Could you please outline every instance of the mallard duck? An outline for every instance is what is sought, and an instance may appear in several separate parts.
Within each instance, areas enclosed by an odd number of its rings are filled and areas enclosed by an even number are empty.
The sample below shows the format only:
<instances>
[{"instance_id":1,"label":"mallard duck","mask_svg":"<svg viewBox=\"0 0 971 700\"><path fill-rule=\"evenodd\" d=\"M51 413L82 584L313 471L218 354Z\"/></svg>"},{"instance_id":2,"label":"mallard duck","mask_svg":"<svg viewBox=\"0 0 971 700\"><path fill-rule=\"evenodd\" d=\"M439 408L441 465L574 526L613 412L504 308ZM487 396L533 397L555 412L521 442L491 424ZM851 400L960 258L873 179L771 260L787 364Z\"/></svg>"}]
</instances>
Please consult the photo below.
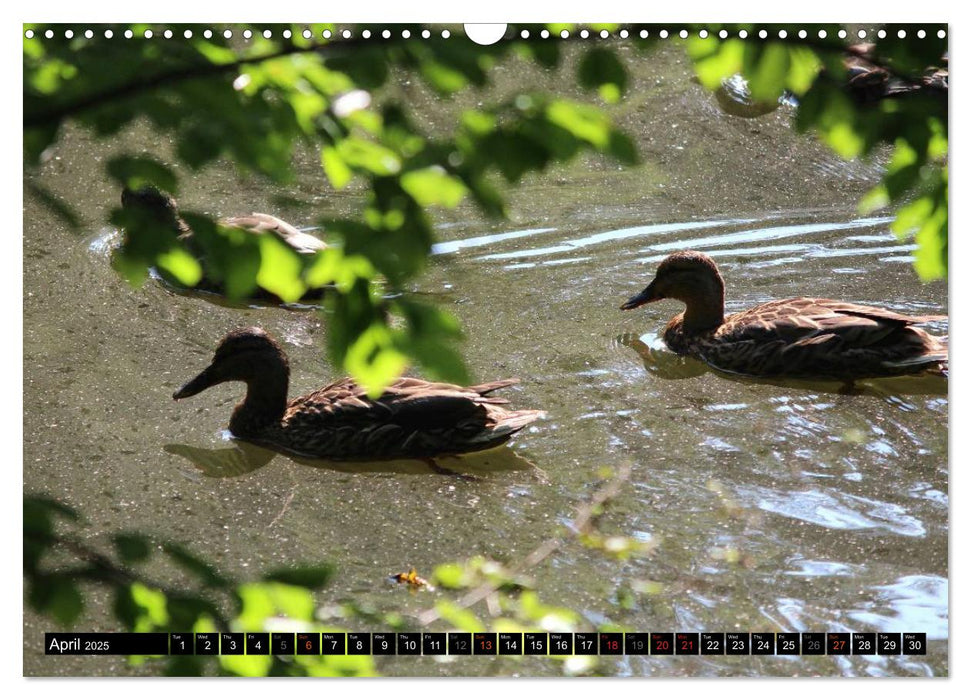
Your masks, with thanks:
<instances>
[{"instance_id":1,"label":"mallard duck","mask_svg":"<svg viewBox=\"0 0 971 700\"><path fill-rule=\"evenodd\" d=\"M224 381L241 381L247 384L246 397L233 411L228 427L235 437L301 456L337 460L373 460L399 458L431 458L486 450L507 442L512 435L545 414L537 410L507 410L505 399L489 396L490 392L519 383L515 378L466 387L406 377L395 381L378 399L372 399L350 378L341 379L311 393L288 400L289 362L282 348L269 334L255 326L231 331L220 342L210 366L174 393L175 400L188 398Z\"/></svg>"},{"instance_id":2,"label":"mallard duck","mask_svg":"<svg viewBox=\"0 0 971 700\"><path fill-rule=\"evenodd\" d=\"M176 231L192 253L204 263L205 253L194 243L192 230L179 214L177 202L172 196L150 185L135 189L123 188L121 200L125 209L138 209L149 214L158 224L168 227ZM268 235L275 236L300 255L309 256L328 247L323 241L299 230L290 224L269 214L254 213L247 216L231 217L218 220L221 225L242 230L253 235ZM206 274L195 288L222 293L221 285ZM268 291L258 288L256 296L272 296ZM306 298L320 296L320 290L311 290Z\"/></svg>"},{"instance_id":3,"label":"mallard duck","mask_svg":"<svg viewBox=\"0 0 971 700\"><path fill-rule=\"evenodd\" d=\"M685 311L669 320L662 338L673 352L698 358L717 369L746 375L852 379L927 372L946 373L948 352L946 341L917 328L913 324L946 319L946 316L908 316L875 307L827 299L803 297L769 302L726 317L724 313L724 282L713 259L701 252L683 251L670 255L659 265L654 279L644 290L620 306L624 311L670 297L685 303Z\"/></svg>"},{"instance_id":4,"label":"mallard duck","mask_svg":"<svg viewBox=\"0 0 971 700\"><path fill-rule=\"evenodd\" d=\"M896 75L879 63L875 53L875 44L865 43L847 47L843 60L847 73L844 91L860 104L873 104L887 98L920 93L937 95L947 99L948 81L947 56L940 58L945 67L934 66L928 67L920 77L907 78Z\"/></svg>"}]
</instances>

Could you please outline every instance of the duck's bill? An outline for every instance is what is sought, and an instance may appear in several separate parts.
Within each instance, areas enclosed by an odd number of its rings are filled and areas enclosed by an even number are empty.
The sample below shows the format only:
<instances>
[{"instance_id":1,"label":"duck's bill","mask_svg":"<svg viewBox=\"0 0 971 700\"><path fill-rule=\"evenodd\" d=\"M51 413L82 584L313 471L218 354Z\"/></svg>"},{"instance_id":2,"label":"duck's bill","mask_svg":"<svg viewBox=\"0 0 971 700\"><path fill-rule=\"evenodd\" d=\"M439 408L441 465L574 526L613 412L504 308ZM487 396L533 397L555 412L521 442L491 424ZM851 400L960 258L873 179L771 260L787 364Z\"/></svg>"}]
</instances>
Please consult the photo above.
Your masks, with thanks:
<instances>
[{"instance_id":1,"label":"duck's bill","mask_svg":"<svg viewBox=\"0 0 971 700\"><path fill-rule=\"evenodd\" d=\"M185 384L172 395L175 400L179 400L193 396L212 386L218 382L210 368L207 369Z\"/></svg>"},{"instance_id":2,"label":"duck's bill","mask_svg":"<svg viewBox=\"0 0 971 700\"><path fill-rule=\"evenodd\" d=\"M641 292L627 300L620 308L622 310L630 310L651 302L664 298L653 290L653 283Z\"/></svg>"}]
</instances>

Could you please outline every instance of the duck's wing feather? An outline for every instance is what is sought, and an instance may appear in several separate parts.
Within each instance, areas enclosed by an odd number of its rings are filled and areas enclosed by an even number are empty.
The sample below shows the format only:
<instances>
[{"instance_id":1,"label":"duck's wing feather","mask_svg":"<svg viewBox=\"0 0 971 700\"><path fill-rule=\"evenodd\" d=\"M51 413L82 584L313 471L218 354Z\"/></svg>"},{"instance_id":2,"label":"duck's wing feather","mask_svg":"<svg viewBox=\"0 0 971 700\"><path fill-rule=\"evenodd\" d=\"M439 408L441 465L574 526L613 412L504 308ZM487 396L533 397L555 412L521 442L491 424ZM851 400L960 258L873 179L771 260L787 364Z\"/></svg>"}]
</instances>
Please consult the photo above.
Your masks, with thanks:
<instances>
[{"instance_id":1,"label":"duck's wing feather","mask_svg":"<svg viewBox=\"0 0 971 700\"><path fill-rule=\"evenodd\" d=\"M509 411L499 406L506 400L482 395L515 382L506 380L470 387L406 378L399 379L374 400L368 397L364 389L348 378L340 380L315 392L292 400L283 419L288 435L288 444L292 450L309 454L326 454L334 457L367 455L377 458L387 455L426 455L459 453L483 449L502 443L514 433L542 416L542 411Z\"/></svg>"},{"instance_id":2,"label":"duck's wing feather","mask_svg":"<svg viewBox=\"0 0 971 700\"><path fill-rule=\"evenodd\" d=\"M908 316L880 308L825 299L798 298L772 302L729 316L713 336L699 348L705 359L715 366L731 371L755 374L853 374L884 373L880 368L924 366L947 360L947 342L911 326L916 324L945 319L941 316Z\"/></svg>"},{"instance_id":3,"label":"duck's wing feather","mask_svg":"<svg viewBox=\"0 0 971 700\"><path fill-rule=\"evenodd\" d=\"M327 247L323 241L309 234L303 232L286 222L276 217L260 213L254 213L247 216L234 217L222 220L225 225L245 230L256 235L273 235L292 248L300 254L310 255Z\"/></svg>"},{"instance_id":4,"label":"duck's wing feather","mask_svg":"<svg viewBox=\"0 0 971 700\"><path fill-rule=\"evenodd\" d=\"M764 342L773 340L803 347L808 345L837 341L853 346L865 346L879 344L889 336L915 324L946 319L946 316L908 316L880 308L826 299L797 298L766 303L744 312L729 316L718 333L726 340L733 338L740 340L752 339Z\"/></svg>"},{"instance_id":5,"label":"duck's wing feather","mask_svg":"<svg viewBox=\"0 0 971 700\"><path fill-rule=\"evenodd\" d=\"M376 399L369 398L366 391L349 378L339 380L317 391L291 401L288 412L292 415L315 416L316 421L343 425L388 423L417 428L436 428L454 425L476 415L487 421L485 406L508 403L505 399L481 395L516 382L505 380L467 388L452 384L432 382L406 377L396 381Z\"/></svg>"}]
</instances>

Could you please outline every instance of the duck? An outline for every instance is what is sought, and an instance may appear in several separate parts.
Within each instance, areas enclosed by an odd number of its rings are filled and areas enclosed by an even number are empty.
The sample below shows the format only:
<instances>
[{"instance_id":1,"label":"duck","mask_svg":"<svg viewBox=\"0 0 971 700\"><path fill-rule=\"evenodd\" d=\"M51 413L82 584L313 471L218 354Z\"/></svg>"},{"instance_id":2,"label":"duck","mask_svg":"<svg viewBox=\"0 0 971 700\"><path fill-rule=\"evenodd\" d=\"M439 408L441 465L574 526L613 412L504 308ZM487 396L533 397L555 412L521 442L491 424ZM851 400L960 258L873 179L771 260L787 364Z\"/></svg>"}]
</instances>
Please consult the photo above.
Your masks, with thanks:
<instances>
[{"instance_id":1,"label":"duck","mask_svg":"<svg viewBox=\"0 0 971 700\"><path fill-rule=\"evenodd\" d=\"M941 66L931 66L925 69L922 75L913 77L904 77L896 75L881 64L876 54L876 46L871 43L861 43L846 48L843 60L846 75L843 87L844 92L860 105L872 105L884 99L906 95L921 94L936 96L947 100L949 78L947 54L940 58Z\"/></svg>"},{"instance_id":2,"label":"duck","mask_svg":"<svg viewBox=\"0 0 971 700\"><path fill-rule=\"evenodd\" d=\"M201 247L195 243L193 231L180 215L177 201L169 194L152 185L144 185L134 189L126 187L122 190L121 201L125 210L136 210L143 214L147 214L154 223L173 230L194 256L202 262L205 270L205 254ZM329 247L325 242L272 215L260 213L219 219L219 225L240 230L256 236L273 235L301 256L309 257ZM195 288L223 294L222 285L211 277L207 271ZM273 298L272 293L258 287L253 296L261 298ZM320 289L309 290L306 299L320 297Z\"/></svg>"},{"instance_id":3,"label":"duck","mask_svg":"<svg viewBox=\"0 0 971 700\"><path fill-rule=\"evenodd\" d=\"M768 302L726 317L724 309L725 283L714 261L706 254L695 251L680 251L668 256L659 264L654 278L644 290L627 300L620 308L628 310L665 299L676 299L687 308L669 321L663 332L663 341L674 353L694 357L723 372L752 376L833 379L851 383L858 379L925 373L947 375L948 341L930 334L914 325L948 318L940 315L908 316L877 307L829 299L802 297Z\"/></svg>"},{"instance_id":4,"label":"duck","mask_svg":"<svg viewBox=\"0 0 971 700\"><path fill-rule=\"evenodd\" d=\"M236 438L297 456L338 461L372 461L409 458L425 460L487 450L504 444L516 433L546 414L539 410L509 410L507 400L489 395L494 391L520 383L518 379L505 379L466 387L409 377L399 378L374 400L352 378L343 378L311 393L288 400L289 362L284 350L270 334L258 327L244 327L229 332L219 343L210 365L172 394L175 400L186 399L222 382L239 381L247 385L245 398L233 409L228 428Z\"/></svg>"}]
</instances>

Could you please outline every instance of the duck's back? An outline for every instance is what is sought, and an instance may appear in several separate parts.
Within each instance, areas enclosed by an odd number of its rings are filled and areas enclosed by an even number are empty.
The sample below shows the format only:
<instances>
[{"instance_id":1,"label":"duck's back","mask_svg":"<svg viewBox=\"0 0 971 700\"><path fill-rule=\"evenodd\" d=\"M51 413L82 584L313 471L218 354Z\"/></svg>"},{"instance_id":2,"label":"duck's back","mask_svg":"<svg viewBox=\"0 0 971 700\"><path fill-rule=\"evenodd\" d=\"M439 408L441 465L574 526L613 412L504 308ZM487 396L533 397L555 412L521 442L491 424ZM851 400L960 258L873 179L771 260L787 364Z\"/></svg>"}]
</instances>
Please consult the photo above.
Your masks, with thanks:
<instances>
[{"instance_id":1,"label":"duck's back","mask_svg":"<svg viewBox=\"0 0 971 700\"><path fill-rule=\"evenodd\" d=\"M260 213L254 213L247 216L233 217L221 220L224 224L245 230L256 235L274 235L300 254L309 255L326 248L326 244L319 239L298 229L290 224L276 217Z\"/></svg>"},{"instance_id":2,"label":"duck's back","mask_svg":"<svg viewBox=\"0 0 971 700\"><path fill-rule=\"evenodd\" d=\"M665 336L676 351L697 356L716 368L726 371L759 376L804 376L844 378L887 376L934 369L947 361L947 344L912 325L943 318L939 316L907 316L880 308L821 298L795 298L766 303L727 317L722 325L713 331L692 336L684 333L680 316L673 320Z\"/></svg>"},{"instance_id":3,"label":"duck's back","mask_svg":"<svg viewBox=\"0 0 971 700\"><path fill-rule=\"evenodd\" d=\"M278 429L270 431L262 438L292 452L308 456L335 459L382 459L400 457L431 457L446 454L459 454L488 449L506 442L513 434L541 416L543 412L534 410L511 411L501 407L507 400L486 395L492 391L513 384L518 380L505 380L467 388L449 384L429 382L414 378L401 378L376 399L370 399L364 390L350 379L342 379L324 388L291 401Z\"/></svg>"}]
</instances>

